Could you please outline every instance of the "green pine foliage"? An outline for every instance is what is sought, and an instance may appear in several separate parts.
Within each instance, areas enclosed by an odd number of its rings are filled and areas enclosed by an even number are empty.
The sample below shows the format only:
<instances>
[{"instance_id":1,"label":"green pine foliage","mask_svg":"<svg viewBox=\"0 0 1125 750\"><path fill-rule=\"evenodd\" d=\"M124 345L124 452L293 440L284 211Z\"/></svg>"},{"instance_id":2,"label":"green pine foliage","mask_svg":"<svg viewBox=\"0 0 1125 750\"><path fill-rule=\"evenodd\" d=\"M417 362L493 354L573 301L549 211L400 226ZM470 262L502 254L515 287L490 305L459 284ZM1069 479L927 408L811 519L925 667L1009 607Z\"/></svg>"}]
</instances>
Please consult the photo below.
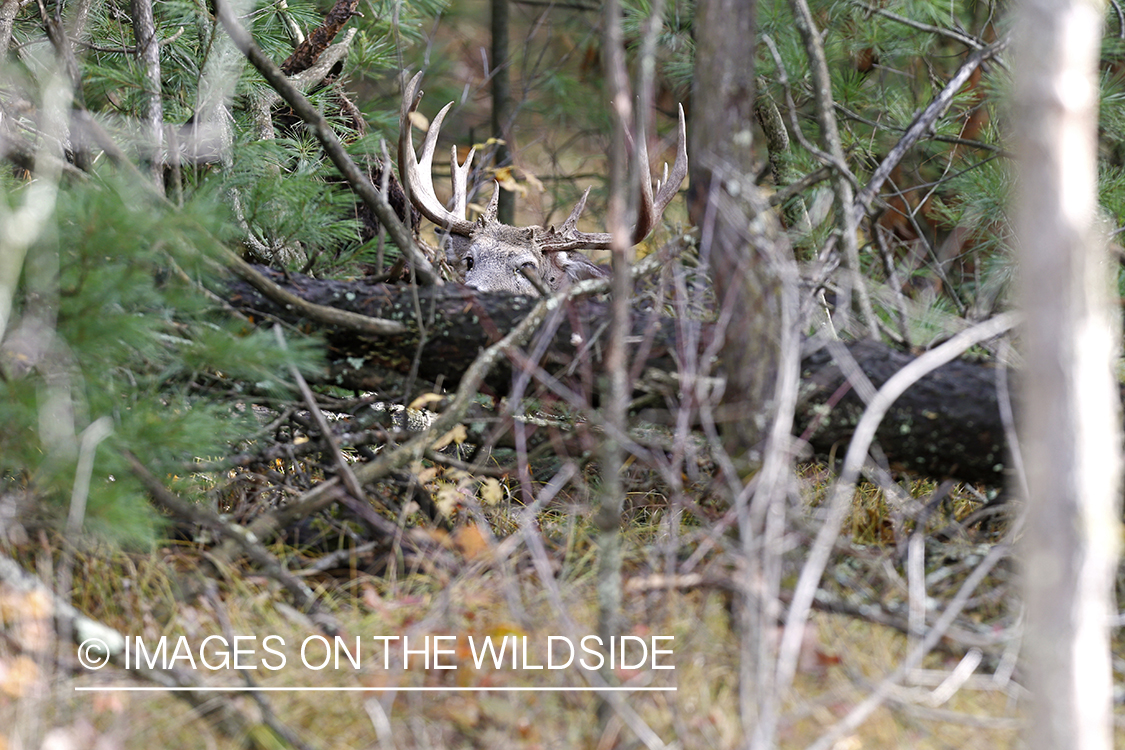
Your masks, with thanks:
<instances>
[{"instance_id":1,"label":"green pine foliage","mask_svg":"<svg viewBox=\"0 0 1125 750\"><path fill-rule=\"evenodd\" d=\"M103 155L86 178L63 177L55 207L37 241L29 248L0 357L0 492L21 492L34 499L39 522L63 525L74 498L86 501L84 532L99 538L140 545L152 541L162 525L126 462L129 453L169 484L192 474L198 460L223 458L256 438L263 418L256 404L295 398L288 372L293 361L312 378L319 374L322 345L315 337L287 330L288 352L280 350L272 330L235 317L220 302L226 271L217 254L221 246L241 253L247 232L262 242L303 248L303 271L333 267L360 247L355 201L310 135L290 118L275 117L274 139L258 138L251 100L269 91L259 75L244 65L232 109L235 142L229 164L185 165L174 200L165 200L134 172L113 167ZM87 108L128 155L146 93L143 71L129 50L135 45L128 1L92 4L85 37L90 42L79 50L81 94ZM188 0L155 3L157 35L161 40L162 103L167 124L188 124L198 104L200 79L223 36L207 4ZM359 64L368 76L386 76L401 66L403 49L419 38L425 21L444 9L443 1L419 0L405 3L378 2L365 6L346 69ZM17 89L34 102L53 67L51 50L34 4L23 7L13 27L13 48L36 50L36 55L10 55L0 62L8 97ZM290 0L283 20L277 4L265 4L252 15L255 39L278 63L294 50L286 20L310 31L323 20L324 6L303 0ZM349 90L346 78L312 90L309 98L329 116L343 141L358 137L339 113L338 92ZM108 418L113 432L96 446L88 494L76 478L85 430ZM5 169L0 177L0 199L12 209L22 204L30 183L27 175ZM397 131L397 117L378 121L364 148ZM177 484L197 499L212 480Z\"/></svg>"},{"instance_id":2,"label":"green pine foliage","mask_svg":"<svg viewBox=\"0 0 1125 750\"><path fill-rule=\"evenodd\" d=\"M43 287L25 288L9 327L16 333L36 333L43 297L54 297L52 331L38 333L39 359L28 372L16 351L4 354L6 375L0 384L0 473L8 490L20 485L41 498L44 517L62 517L71 501L82 431L101 417L112 419L113 434L98 446L88 498L86 531L106 538L136 542L151 539L157 521L125 462L124 451L134 454L159 477L189 473L196 458L227 455L233 444L258 428L249 397L254 391L288 394L291 386L281 379L293 357L307 372L317 371L316 342L299 338L284 355L268 330L256 329L228 315L205 289L221 285L213 259L217 245L234 241L233 222L222 204L219 185L201 187L182 208L172 208L134 181L105 171L90 181L65 186L43 237L30 248L25 282L38 278ZM9 197L19 201L22 191L14 190Z\"/></svg>"}]
</instances>

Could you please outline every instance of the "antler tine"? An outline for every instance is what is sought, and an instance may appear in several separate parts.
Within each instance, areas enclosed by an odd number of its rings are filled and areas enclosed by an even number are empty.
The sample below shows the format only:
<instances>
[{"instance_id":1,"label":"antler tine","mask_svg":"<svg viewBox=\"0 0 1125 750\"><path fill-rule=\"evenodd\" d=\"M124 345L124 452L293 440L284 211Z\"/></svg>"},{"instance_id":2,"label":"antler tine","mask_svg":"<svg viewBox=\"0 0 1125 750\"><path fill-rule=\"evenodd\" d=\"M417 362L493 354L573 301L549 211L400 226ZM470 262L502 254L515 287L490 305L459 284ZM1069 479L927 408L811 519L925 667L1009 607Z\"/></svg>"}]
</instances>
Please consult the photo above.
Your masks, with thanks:
<instances>
[{"instance_id":1,"label":"antler tine","mask_svg":"<svg viewBox=\"0 0 1125 750\"><path fill-rule=\"evenodd\" d=\"M577 231L577 223L584 210L589 195L592 187L587 187L580 199L573 208L571 213L562 225L560 232L565 235Z\"/></svg>"},{"instance_id":2,"label":"antler tine","mask_svg":"<svg viewBox=\"0 0 1125 750\"><path fill-rule=\"evenodd\" d=\"M638 137L639 143L636 148L637 170L640 178L641 188L637 220L633 233L633 243L639 243L652 231L667 206L675 196L688 172L688 164L686 150L686 123L683 109L681 104L679 114L677 153L670 177L667 163L664 164L664 180L658 180L655 197L650 176L650 167L647 144L643 129Z\"/></svg>"},{"instance_id":3,"label":"antler tine","mask_svg":"<svg viewBox=\"0 0 1125 750\"><path fill-rule=\"evenodd\" d=\"M495 223L497 219L499 195L501 188L499 182L493 181L493 192L489 202L479 220L484 224Z\"/></svg>"},{"instance_id":4,"label":"antler tine","mask_svg":"<svg viewBox=\"0 0 1125 750\"><path fill-rule=\"evenodd\" d=\"M685 116L682 103L679 107L678 143L674 165L669 178L667 162L664 166L664 180L658 183L657 194L655 198L655 208L658 216L662 214L667 205L675 196L688 172L687 142Z\"/></svg>"},{"instance_id":5,"label":"antler tine","mask_svg":"<svg viewBox=\"0 0 1125 750\"><path fill-rule=\"evenodd\" d=\"M445 106L433 120L422 144L422 154L419 160L414 148L410 116L416 109L422 97L420 86L422 74L418 72L404 88L400 122L399 149L400 176L414 204L426 218L456 234L468 235L473 225L465 219L463 207L460 216L446 208L437 197L434 191L432 176L432 161L441 124L452 103ZM454 156L453 163L455 205L458 199L457 177L460 173L463 182L467 179L468 159L463 167L458 165ZM462 184L460 202L464 204L464 188Z\"/></svg>"},{"instance_id":6,"label":"antler tine","mask_svg":"<svg viewBox=\"0 0 1125 750\"><path fill-rule=\"evenodd\" d=\"M632 240L634 244L640 242L650 233L659 217L659 212L655 210L653 203L653 192L650 174L650 165L647 146L647 137L642 123L637 135L636 154L636 171L640 184L640 192L637 213L637 219L633 232Z\"/></svg>"},{"instance_id":7,"label":"antler tine","mask_svg":"<svg viewBox=\"0 0 1125 750\"><path fill-rule=\"evenodd\" d=\"M467 219L467 183L472 161L475 154L475 148L471 149L463 165L458 163L457 154L457 149L454 145L451 149L451 179L453 191L453 212L463 219Z\"/></svg>"},{"instance_id":8,"label":"antler tine","mask_svg":"<svg viewBox=\"0 0 1125 750\"><path fill-rule=\"evenodd\" d=\"M679 115L677 153L671 171L665 162L662 180L657 180L655 194L649 174L649 160L646 141L642 132L635 149L638 171L641 183L641 191L637 222L634 228L632 239L635 244L644 239L652 230L667 206L675 196L688 172L686 122L683 107L679 106ZM586 233L577 231L577 221L585 205L589 191L588 189L560 229L549 231L542 239L542 250L551 252L583 248L596 249L608 249L611 245L611 235L607 233Z\"/></svg>"}]
</instances>

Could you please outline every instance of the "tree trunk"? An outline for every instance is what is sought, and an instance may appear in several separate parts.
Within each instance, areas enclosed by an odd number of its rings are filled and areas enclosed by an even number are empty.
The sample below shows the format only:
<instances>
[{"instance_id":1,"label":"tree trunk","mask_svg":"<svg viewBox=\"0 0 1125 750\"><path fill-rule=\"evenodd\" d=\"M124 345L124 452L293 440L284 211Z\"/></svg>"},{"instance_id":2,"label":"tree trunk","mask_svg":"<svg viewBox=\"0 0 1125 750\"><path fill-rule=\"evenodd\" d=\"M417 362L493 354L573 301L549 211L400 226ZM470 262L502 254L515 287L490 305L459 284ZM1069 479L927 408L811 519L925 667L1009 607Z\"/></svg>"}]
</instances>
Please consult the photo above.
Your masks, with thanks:
<instances>
[{"instance_id":1,"label":"tree trunk","mask_svg":"<svg viewBox=\"0 0 1125 750\"><path fill-rule=\"evenodd\" d=\"M492 128L494 137L506 141L497 145L495 155L495 167L500 168L511 165L510 149L507 144L511 122L511 85L509 41L510 26L509 21L509 0L491 0L491 38L492 78L491 83L492 105ZM500 222L511 225L515 225L515 193L509 190L499 189L497 217Z\"/></svg>"},{"instance_id":2,"label":"tree trunk","mask_svg":"<svg viewBox=\"0 0 1125 750\"><path fill-rule=\"evenodd\" d=\"M132 0L132 16L138 59L145 72L146 92L145 115L148 129L142 149L144 161L148 164L154 182L158 187L163 188L163 160L164 124L160 64L160 51L155 29L152 0Z\"/></svg>"},{"instance_id":3,"label":"tree trunk","mask_svg":"<svg viewBox=\"0 0 1125 750\"><path fill-rule=\"evenodd\" d=\"M696 44L693 90L689 216L701 233L700 257L710 265L720 312L721 359L720 370L725 379L719 420L725 451L733 470L743 481L760 468L757 489L750 496L736 480L731 482L731 500L738 515L743 587L732 607L739 630L739 718L752 748L772 746L778 713L776 640L766 637L780 617L780 535L784 529L784 509L791 458L786 447L793 417L792 395L795 391L797 359L793 311L792 260L775 217L755 183L756 168L753 141L756 1L750 0L701 0L697 5L694 29Z\"/></svg>"},{"instance_id":4,"label":"tree trunk","mask_svg":"<svg viewBox=\"0 0 1125 750\"><path fill-rule=\"evenodd\" d=\"M722 350L727 381L723 404L731 418L723 423L725 447L742 472L750 470L752 448L761 442L770 419L779 360L780 298L776 227L753 180L755 169L752 142L754 91L754 4L742 0L704 0L698 4L695 22L697 48L693 92L689 210L692 222L701 229L703 241L701 252L710 264L721 309L730 311L732 337Z\"/></svg>"},{"instance_id":5,"label":"tree trunk","mask_svg":"<svg viewBox=\"0 0 1125 750\"><path fill-rule=\"evenodd\" d=\"M1026 742L1033 749L1109 750L1113 744L1111 655L1108 630L1119 541L1120 445L1120 405L1112 371L1118 333L1108 306L1108 284L1116 275L1096 226L1098 67L1102 7L1087 0L1024 0L1015 66L1020 187L1016 228L1021 258L1021 302L1026 317L1023 338L1026 360L1021 438L1026 457L1028 496L1027 530L1023 540L1027 619L1026 650L1028 686L1033 696Z\"/></svg>"}]
</instances>

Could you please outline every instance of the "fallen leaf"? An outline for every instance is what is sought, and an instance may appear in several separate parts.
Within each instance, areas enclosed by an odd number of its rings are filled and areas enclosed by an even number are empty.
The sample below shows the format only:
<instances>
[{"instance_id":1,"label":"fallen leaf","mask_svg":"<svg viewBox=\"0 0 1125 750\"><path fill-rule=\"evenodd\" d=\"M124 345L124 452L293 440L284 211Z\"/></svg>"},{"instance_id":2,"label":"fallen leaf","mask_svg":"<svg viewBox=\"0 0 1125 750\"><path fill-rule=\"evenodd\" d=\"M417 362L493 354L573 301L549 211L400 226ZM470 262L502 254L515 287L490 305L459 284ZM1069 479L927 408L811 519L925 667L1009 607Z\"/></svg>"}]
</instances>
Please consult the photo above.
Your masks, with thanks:
<instances>
[{"instance_id":1,"label":"fallen leaf","mask_svg":"<svg viewBox=\"0 0 1125 750\"><path fill-rule=\"evenodd\" d=\"M465 426L459 424L441 437L431 446L433 450L440 450L451 443L462 444L467 438L467 432Z\"/></svg>"},{"instance_id":2,"label":"fallen leaf","mask_svg":"<svg viewBox=\"0 0 1125 750\"><path fill-rule=\"evenodd\" d=\"M420 410L425 408L430 404L436 403L443 400L444 396L434 393L424 393L412 401L407 408L411 410Z\"/></svg>"},{"instance_id":3,"label":"fallen leaf","mask_svg":"<svg viewBox=\"0 0 1125 750\"><path fill-rule=\"evenodd\" d=\"M480 496L482 503L486 506L494 506L500 503L503 499L503 490L498 480L493 477L489 477L482 482L480 488Z\"/></svg>"},{"instance_id":4,"label":"fallen leaf","mask_svg":"<svg viewBox=\"0 0 1125 750\"><path fill-rule=\"evenodd\" d=\"M414 111L409 114L409 119L412 125L413 125L423 132L428 132L430 124L428 118L419 112Z\"/></svg>"},{"instance_id":5,"label":"fallen leaf","mask_svg":"<svg viewBox=\"0 0 1125 750\"><path fill-rule=\"evenodd\" d=\"M464 558L468 560L478 560L491 553L487 540L476 525L468 525L458 529L454 535L454 541Z\"/></svg>"}]
</instances>

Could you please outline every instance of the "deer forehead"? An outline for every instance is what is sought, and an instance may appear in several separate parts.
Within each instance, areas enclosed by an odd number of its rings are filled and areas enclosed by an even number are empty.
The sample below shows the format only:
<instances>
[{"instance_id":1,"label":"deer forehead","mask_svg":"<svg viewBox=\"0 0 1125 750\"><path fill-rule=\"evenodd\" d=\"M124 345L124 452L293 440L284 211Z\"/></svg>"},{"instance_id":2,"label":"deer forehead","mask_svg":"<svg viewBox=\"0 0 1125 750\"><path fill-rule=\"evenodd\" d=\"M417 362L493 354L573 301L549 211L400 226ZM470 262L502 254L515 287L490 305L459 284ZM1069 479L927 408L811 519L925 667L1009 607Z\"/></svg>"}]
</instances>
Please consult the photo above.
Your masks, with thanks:
<instances>
[{"instance_id":1,"label":"deer forehead","mask_svg":"<svg viewBox=\"0 0 1125 750\"><path fill-rule=\"evenodd\" d=\"M542 257L538 235L534 228L520 228L497 223L486 224L472 235L466 249L475 254L487 253L492 254L509 255L530 254L538 258Z\"/></svg>"}]
</instances>

